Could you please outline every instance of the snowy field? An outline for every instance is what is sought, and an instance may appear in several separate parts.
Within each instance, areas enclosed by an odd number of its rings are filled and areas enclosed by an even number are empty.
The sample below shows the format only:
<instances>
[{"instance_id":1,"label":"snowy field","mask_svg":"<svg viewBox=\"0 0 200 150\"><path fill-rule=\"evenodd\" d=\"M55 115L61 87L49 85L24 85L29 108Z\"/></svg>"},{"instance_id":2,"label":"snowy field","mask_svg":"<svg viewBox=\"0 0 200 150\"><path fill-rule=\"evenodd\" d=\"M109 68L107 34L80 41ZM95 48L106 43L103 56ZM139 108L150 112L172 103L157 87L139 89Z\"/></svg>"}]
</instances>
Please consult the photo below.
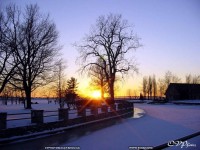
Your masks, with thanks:
<instances>
[{"instance_id":1,"label":"snowy field","mask_svg":"<svg viewBox=\"0 0 200 150\"><path fill-rule=\"evenodd\" d=\"M122 123L97 131L86 136L82 137L77 140L62 144L61 146L80 146L81 150L120 150L129 149L129 146L157 146L168 142L188 135L196 132L200 131L200 106L188 106L182 105L184 106L176 105L157 105L139 104L135 104L135 107L145 110L145 114L143 117L136 119L127 119ZM183 147L182 149L186 148L187 149L200 149L200 136L187 141L193 143L191 144L196 144L196 147L187 147L189 148ZM172 147L169 149L181 149L180 145L179 147Z\"/></svg>"},{"instance_id":2,"label":"snowy field","mask_svg":"<svg viewBox=\"0 0 200 150\"><path fill-rule=\"evenodd\" d=\"M70 139L66 138L62 134L62 140L54 138L54 142L50 143L46 142L42 144L41 140L39 139L34 142L34 144L41 145L39 149L44 149L49 146L54 146L64 148L72 146L79 146L81 150L127 150L131 147L144 146L157 146L168 142L200 131L200 106L196 105L182 105L166 104L162 105L156 104L157 105L147 104L135 104L135 110L137 113L133 118L129 118L122 121L122 123L117 124L101 129L96 130L85 135ZM24 109L22 104L20 105L12 105L0 105L0 112L19 113L30 112L30 110ZM38 100L38 104L33 104L33 109L53 110L57 110L59 106L53 102L49 104L44 100ZM195 149L200 149L200 136L193 138L186 141L192 144L196 144L196 147L185 147L181 148L180 146L168 148L169 149L188 149L186 150ZM24 145L19 143L18 148ZM25 143L30 145L31 141ZM45 141L45 139L42 140Z\"/></svg>"},{"instance_id":3,"label":"snowy field","mask_svg":"<svg viewBox=\"0 0 200 150\"><path fill-rule=\"evenodd\" d=\"M23 126L31 125L31 110L29 109L24 109L24 105L22 104L11 104L11 102L8 102L8 105L0 105L0 112L7 112L7 118L9 121L7 121L7 128L12 128L16 127ZM32 102L35 103L37 102L39 104L32 104L32 109L35 110L53 111L56 111L54 112L47 112L49 113L44 112L44 116L49 115L55 115L57 116L49 117L44 117L44 122L49 122L58 121L58 112L59 104L57 103L55 103L54 99L49 100L51 101L49 104L47 99L33 99ZM73 114L71 114L69 118L73 118L77 117L75 114L76 112L73 110L74 111L70 111L70 113L75 113ZM16 120L10 120L11 119L16 119L19 118L28 118L30 119ZM15 115L21 113L26 113L28 114ZM65 107L67 107L66 104ZM13 115L11 115L12 113Z\"/></svg>"}]
</instances>

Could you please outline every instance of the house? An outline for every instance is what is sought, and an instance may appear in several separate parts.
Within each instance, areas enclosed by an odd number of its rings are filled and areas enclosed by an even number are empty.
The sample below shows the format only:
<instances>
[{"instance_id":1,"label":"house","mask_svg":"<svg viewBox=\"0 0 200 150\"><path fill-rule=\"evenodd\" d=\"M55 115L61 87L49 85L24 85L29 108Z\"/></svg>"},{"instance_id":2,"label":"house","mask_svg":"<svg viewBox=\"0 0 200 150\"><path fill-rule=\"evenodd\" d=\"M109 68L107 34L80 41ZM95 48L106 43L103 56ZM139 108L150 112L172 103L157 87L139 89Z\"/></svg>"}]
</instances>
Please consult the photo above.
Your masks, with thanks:
<instances>
[{"instance_id":1,"label":"house","mask_svg":"<svg viewBox=\"0 0 200 150\"><path fill-rule=\"evenodd\" d=\"M167 101L168 100L179 100L196 99L200 99L200 84L194 84L178 83L170 83L170 84L167 89L165 93Z\"/></svg>"}]
</instances>

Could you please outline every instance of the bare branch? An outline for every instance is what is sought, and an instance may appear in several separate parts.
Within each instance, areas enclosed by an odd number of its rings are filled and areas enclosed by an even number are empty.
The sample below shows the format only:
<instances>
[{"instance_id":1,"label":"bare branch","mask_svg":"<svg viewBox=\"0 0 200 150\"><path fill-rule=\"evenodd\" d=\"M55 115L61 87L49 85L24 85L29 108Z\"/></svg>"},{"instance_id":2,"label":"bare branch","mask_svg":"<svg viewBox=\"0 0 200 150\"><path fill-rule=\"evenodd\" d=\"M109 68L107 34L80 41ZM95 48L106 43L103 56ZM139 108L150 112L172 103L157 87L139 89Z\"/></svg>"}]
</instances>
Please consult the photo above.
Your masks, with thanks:
<instances>
[{"instance_id":1,"label":"bare branch","mask_svg":"<svg viewBox=\"0 0 200 150\"><path fill-rule=\"evenodd\" d=\"M122 20L122 15L117 15L110 14L107 16L101 16L97 19L96 26L93 26L91 32L84 38L83 43L77 46L79 50L80 54L79 60L81 60L81 69L79 70L90 71L93 66L99 67L103 69L107 82L109 86L111 98L112 100L114 97L114 84L117 73L125 74L129 72L129 70L137 71L136 65L130 61L126 58L132 50L135 50L141 46L138 36L133 34L131 27L126 20ZM99 65L96 60L101 60L103 65Z\"/></svg>"}]
</instances>

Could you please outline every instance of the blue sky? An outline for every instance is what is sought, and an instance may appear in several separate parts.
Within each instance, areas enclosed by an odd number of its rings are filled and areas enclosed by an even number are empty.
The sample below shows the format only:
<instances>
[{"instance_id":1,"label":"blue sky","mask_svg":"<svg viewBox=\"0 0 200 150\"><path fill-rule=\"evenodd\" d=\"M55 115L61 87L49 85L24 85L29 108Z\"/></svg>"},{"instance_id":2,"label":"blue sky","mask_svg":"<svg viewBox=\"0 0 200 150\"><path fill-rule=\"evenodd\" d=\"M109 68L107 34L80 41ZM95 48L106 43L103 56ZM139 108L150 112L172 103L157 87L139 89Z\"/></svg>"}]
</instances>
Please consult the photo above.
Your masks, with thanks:
<instances>
[{"instance_id":1,"label":"blue sky","mask_svg":"<svg viewBox=\"0 0 200 150\"><path fill-rule=\"evenodd\" d=\"M41 12L50 14L50 18L54 21L60 34L59 43L63 46L62 51L63 57L67 62L67 66L66 73L68 77L75 76L82 82L80 77L76 72L79 66L75 64L75 61L78 56L78 52L72 45L73 43L81 40L89 31L92 24L94 24L99 15L106 15L110 13L115 13L122 14L123 18L128 20L128 22L134 26L134 30L141 38L142 48L138 49L134 54L138 64L139 71L138 75L131 76L120 85L129 85L132 90L133 85L140 86L141 82L142 76L155 74L158 78L164 76L165 72L169 70L175 74L184 78L185 75L189 73L194 74L200 74L200 0L121 0L0 0L3 7L7 4L13 2L23 8L25 4L34 3L38 4ZM84 85L86 85L87 80L84 80Z\"/></svg>"}]
</instances>

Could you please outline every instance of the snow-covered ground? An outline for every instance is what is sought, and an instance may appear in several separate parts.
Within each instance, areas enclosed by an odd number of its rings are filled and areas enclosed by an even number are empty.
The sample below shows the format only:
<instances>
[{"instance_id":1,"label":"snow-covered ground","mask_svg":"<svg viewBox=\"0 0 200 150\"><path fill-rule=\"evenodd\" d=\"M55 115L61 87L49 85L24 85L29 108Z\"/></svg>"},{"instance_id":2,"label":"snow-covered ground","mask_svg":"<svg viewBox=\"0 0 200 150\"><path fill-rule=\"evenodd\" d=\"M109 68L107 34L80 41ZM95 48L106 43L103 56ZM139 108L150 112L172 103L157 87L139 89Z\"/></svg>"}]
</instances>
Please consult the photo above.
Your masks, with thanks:
<instances>
[{"instance_id":1,"label":"snow-covered ground","mask_svg":"<svg viewBox=\"0 0 200 150\"><path fill-rule=\"evenodd\" d=\"M7 112L7 118L9 121L7 121L7 128L12 128L16 127L23 126L31 125L31 110L29 109L24 109L24 105L22 104L11 104L9 101L8 105L0 105L0 112ZM39 104L32 104L32 109L35 110L53 111L56 111L54 112L47 112L49 113L44 112L44 116L49 115L55 115L57 116L49 117L44 117L44 122L49 122L58 121L58 112L59 104L54 102L53 98L49 104L47 99L33 99L32 102L36 102ZM16 120L10 120L11 119L16 119L19 118L28 118L30 119ZM70 117L71 118L77 117L74 115L76 114L71 114ZM28 114L15 115L21 113L26 113ZM75 113L74 111L70 111L70 113ZM12 113L13 115L11 115ZM66 105L65 106L66 108Z\"/></svg>"},{"instance_id":2,"label":"snow-covered ground","mask_svg":"<svg viewBox=\"0 0 200 150\"><path fill-rule=\"evenodd\" d=\"M200 131L200 107L198 106L160 105L136 104L135 103L135 107L142 109L146 112L145 116L138 119L132 119L132 118L124 120L124 122L92 133L86 136L80 138L74 141L60 145L61 146L79 146L83 150L103 150L101 149L108 150L112 150L110 149L119 150L127 149L131 146L155 146L163 144L168 142L188 135L196 132ZM187 141L190 142L190 140L192 144L196 144L197 147L189 147L186 149L200 149L200 136ZM180 145L179 147L173 147L169 149L175 148L181 149Z\"/></svg>"},{"instance_id":3,"label":"snow-covered ground","mask_svg":"<svg viewBox=\"0 0 200 150\"><path fill-rule=\"evenodd\" d=\"M108 150L112 149L117 150L129 149L129 147L146 146L156 146L194 133L200 131L200 107L195 105L182 105L166 104L162 105L156 104L157 105L145 104L135 104L135 110L138 113L133 118L129 118L124 120L120 123L101 129L96 130L69 140L67 136L67 132L63 134L61 139L55 137L59 136L57 135L55 136L52 143L48 142L51 138L41 140L39 139L34 141L34 144L30 146L31 142L30 141L28 147L34 147L35 144L42 145L40 148L42 149L49 146L55 146L59 147L64 148L71 146L79 146L83 150ZM23 105L0 105L0 112L19 113L30 112L30 110L23 109ZM33 109L53 110L57 110L59 106L53 103L47 104L47 101L39 101L38 100L39 104L33 104ZM196 147L188 147L187 150L192 149L200 149L200 136L187 140L190 144L196 144ZM181 146L168 148L171 149L181 149ZM23 143L17 145L20 147ZM41 141L45 141L43 144Z\"/></svg>"}]
</instances>

